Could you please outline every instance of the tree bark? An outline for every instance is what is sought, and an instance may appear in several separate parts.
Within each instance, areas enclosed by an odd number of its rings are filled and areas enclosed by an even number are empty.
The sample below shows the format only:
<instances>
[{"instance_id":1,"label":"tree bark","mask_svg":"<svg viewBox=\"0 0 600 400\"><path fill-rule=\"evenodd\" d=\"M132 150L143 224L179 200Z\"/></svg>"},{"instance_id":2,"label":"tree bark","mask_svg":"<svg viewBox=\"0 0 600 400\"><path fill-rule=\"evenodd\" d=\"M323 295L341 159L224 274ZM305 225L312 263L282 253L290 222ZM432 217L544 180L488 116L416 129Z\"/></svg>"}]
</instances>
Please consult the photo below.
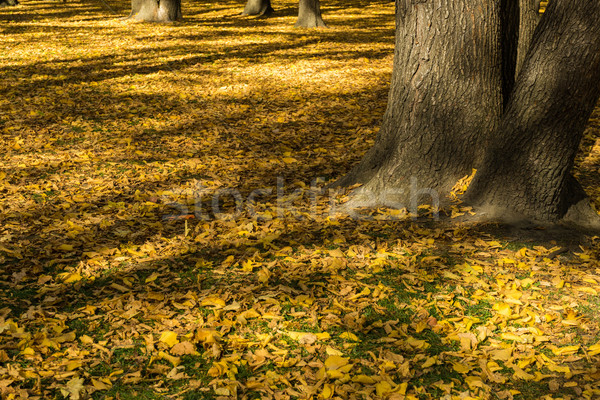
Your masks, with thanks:
<instances>
[{"instance_id":1,"label":"tree bark","mask_svg":"<svg viewBox=\"0 0 600 400\"><path fill-rule=\"evenodd\" d=\"M271 15L275 10L272 8L270 0L248 0L243 11L242 15L250 15L267 16Z\"/></svg>"},{"instance_id":2,"label":"tree bark","mask_svg":"<svg viewBox=\"0 0 600 400\"><path fill-rule=\"evenodd\" d=\"M502 84L504 105L507 105L515 83L516 78L521 68L531 41L533 33L539 21L539 0L501 0L501 31L502 67L502 76L503 80Z\"/></svg>"},{"instance_id":3,"label":"tree bark","mask_svg":"<svg viewBox=\"0 0 600 400\"><path fill-rule=\"evenodd\" d=\"M333 186L349 186L356 183L364 184L354 192L348 207L385 205L394 206L428 200L414 198L429 193L448 194L458 179L471 173L472 168L483 158L483 146L490 132L498 126L502 111L502 100L499 40L500 13L499 4L483 0L446 0L430 1L396 0L396 36L394 62L388 104L376 142L356 167ZM412 182L427 190L416 193Z\"/></svg>"},{"instance_id":4,"label":"tree bark","mask_svg":"<svg viewBox=\"0 0 600 400\"><path fill-rule=\"evenodd\" d=\"M299 8L298 19L294 27L312 28L327 27L323 20L321 15L320 4L320 0L299 0Z\"/></svg>"},{"instance_id":5,"label":"tree bark","mask_svg":"<svg viewBox=\"0 0 600 400\"><path fill-rule=\"evenodd\" d=\"M519 33L517 49L517 55L515 77L519 74L522 67L533 37L534 32L540 20L540 16L539 12L540 4L540 0L519 0Z\"/></svg>"},{"instance_id":6,"label":"tree bark","mask_svg":"<svg viewBox=\"0 0 600 400\"><path fill-rule=\"evenodd\" d=\"M181 4L181 0L132 0L132 10L129 18L139 21L152 22L174 22L182 19Z\"/></svg>"},{"instance_id":7,"label":"tree bark","mask_svg":"<svg viewBox=\"0 0 600 400\"><path fill-rule=\"evenodd\" d=\"M20 3L16 0L0 0L0 7L5 7L18 5Z\"/></svg>"},{"instance_id":8,"label":"tree bark","mask_svg":"<svg viewBox=\"0 0 600 400\"><path fill-rule=\"evenodd\" d=\"M589 202L582 188L571 174L574 160L585 126L600 94L600 1L555 0L550 2L534 36L499 129L492 137L485 158L466 195L467 200L494 217L521 218L544 222L554 222L563 219L582 225L595 225L598 216L589 206Z\"/></svg>"}]
</instances>

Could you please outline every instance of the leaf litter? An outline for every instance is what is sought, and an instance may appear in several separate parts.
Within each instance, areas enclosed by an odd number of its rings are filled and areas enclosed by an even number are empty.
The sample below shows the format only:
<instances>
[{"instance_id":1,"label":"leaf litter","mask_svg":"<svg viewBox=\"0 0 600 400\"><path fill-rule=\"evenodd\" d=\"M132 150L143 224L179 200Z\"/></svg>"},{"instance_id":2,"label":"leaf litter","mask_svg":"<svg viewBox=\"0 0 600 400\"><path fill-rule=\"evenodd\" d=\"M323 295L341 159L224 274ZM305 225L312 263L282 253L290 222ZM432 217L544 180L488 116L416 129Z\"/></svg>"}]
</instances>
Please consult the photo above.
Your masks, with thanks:
<instances>
[{"instance_id":1,"label":"leaf litter","mask_svg":"<svg viewBox=\"0 0 600 400\"><path fill-rule=\"evenodd\" d=\"M322 5L330 31L293 30L294 17L283 13L265 21L236 17L241 4L229 2L184 4L185 22L172 25L130 24L110 18L94 3L53 4L32 1L20 7L0 11L3 32L0 129L3 152L0 167L0 395L4 399L85 398L394 399L591 399L600 397L600 339L598 326L600 271L596 236L574 251L556 242L520 242L465 226L421 223L393 210L372 210L361 221L336 214L330 197L310 198L309 186L342 175L372 143L385 107L393 50L393 3ZM598 113L591 119L576 172L598 202ZM231 187L246 199L255 188L267 188L238 210ZM274 196L278 176L285 184L283 205ZM220 215L210 204L216 193L221 194ZM113 7L125 16L129 4L121 1ZM471 210L458 207L451 211L456 217ZM281 9L295 7L293 2L281 2Z\"/></svg>"}]
</instances>

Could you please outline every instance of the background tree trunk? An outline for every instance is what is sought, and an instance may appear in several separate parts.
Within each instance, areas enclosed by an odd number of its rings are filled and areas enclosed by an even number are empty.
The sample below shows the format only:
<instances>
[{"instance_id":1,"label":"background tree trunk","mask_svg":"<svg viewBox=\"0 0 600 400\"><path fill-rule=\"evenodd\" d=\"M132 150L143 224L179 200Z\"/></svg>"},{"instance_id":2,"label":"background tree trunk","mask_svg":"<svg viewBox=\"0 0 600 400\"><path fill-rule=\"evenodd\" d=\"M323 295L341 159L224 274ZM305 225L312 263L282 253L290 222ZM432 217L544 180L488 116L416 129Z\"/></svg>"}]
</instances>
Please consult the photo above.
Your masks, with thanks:
<instances>
[{"instance_id":1,"label":"background tree trunk","mask_svg":"<svg viewBox=\"0 0 600 400\"><path fill-rule=\"evenodd\" d=\"M499 39L500 9L496 3L483 0L448 0L419 2L411 0L398 0L396 12L396 40L392 79L388 102L381 129L374 145L352 171L334 185L348 186L357 183L363 184L354 194L349 206L407 205L407 201L414 202L416 193L409 193L410 178L416 178L418 187L436 190L441 197L449 192L458 179L471 173L473 167L484 155L484 144L493 130L497 128L502 113L502 100ZM464 18L472 14L475 18Z\"/></svg>"},{"instance_id":2,"label":"background tree trunk","mask_svg":"<svg viewBox=\"0 0 600 400\"><path fill-rule=\"evenodd\" d=\"M129 18L139 21L154 22L173 22L182 19L181 4L181 0L132 0L132 10Z\"/></svg>"},{"instance_id":3,"label":"background tree trunk","mask_svg":"<svg viewBox=\"0 0 600 400\"><path fill-rule=\"evenodd\" d=\"M536 31L526 59L498 131L494 134L483 165L477 173L465 197L468 201L488 211L489 215L553 222L563 218L585 225L598 219L598 215L592 211L581 187L570 173L584 128L600 94L600 2L583 2L579 0L553 0L549 5Z\"/></svg>"},{"instance_id":4,"label":"background tree trunk","mask_svg":"<svg viewBox=\"0 0 600 400\"><path fill-rule=\"evenodd\" d=\"M0 0L0 7L14 6L19 4L20 3L16 0Z\"/></svg>"},{"instance_id":5,"label":"background tree trunk","mask_svg":"<svg viewBox=\"0 0 600 400\"><path fill-rule=\"evenodd\" d=\"M242 15L254 15L267 16L273 13L274 11L271 5L270 0L248 0L243 11Z\"/></svg>"},{"instance_id":6,"label":"background tree trunk","mask_svg":"<svg viewBox=\"0 0 600 400\"><path fill-rule=\"evenodd\" d=\"M322 18L320 8L320 0L299 0L299 8L298 19L294 27L314 28L321 27L327 27Z\"/></svg>"}]
</instances>

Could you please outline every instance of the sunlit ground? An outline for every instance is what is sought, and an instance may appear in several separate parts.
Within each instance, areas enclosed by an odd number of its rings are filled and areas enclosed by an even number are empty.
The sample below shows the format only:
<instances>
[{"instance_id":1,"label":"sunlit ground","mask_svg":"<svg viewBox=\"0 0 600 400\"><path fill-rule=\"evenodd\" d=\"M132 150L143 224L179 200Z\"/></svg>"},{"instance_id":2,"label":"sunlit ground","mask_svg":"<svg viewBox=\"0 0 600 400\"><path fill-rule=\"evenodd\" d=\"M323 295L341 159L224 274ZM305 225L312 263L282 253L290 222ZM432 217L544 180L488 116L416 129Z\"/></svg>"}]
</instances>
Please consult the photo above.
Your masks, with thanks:
<instances>
[{"instance_id":1,"label":"sunlit ground","mask_svg":"<svg viewBox=\"0 0 600 400\"><path fill-rule=\"evenodd\" d=\"M288 399L303 398L380 399L549 399L600 398L600 340L598 323L600 279L598 238L515 239L495 229L417 223L389 210L374 211L364 221L336 216L326 195L311 199L310 187L343 176L373 142L385 108L393 55L394 2L325 1L322 8L328 30L294 30L296 3L275 1L276 16L268 19L242 18L243 2L211 1L183 3L184 22L169 25L133 24L117 19L129 13L127 2L24 2L18 7L0 8L0 337L0 398L61 398ZM576 171L593 199L599 204L600 114L596 113L588 128Z\"/></svg>"}]
</instances>

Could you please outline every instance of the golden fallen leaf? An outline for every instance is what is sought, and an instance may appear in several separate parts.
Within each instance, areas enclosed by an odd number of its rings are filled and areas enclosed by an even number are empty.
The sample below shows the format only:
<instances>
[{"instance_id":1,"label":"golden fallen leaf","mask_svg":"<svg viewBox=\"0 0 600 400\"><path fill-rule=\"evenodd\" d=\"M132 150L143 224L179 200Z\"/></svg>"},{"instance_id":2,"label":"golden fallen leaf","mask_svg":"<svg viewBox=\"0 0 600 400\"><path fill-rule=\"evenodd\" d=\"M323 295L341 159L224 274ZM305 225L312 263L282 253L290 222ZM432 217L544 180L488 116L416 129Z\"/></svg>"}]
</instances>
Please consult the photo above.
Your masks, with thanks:
<instances>
[{"instance_id":1,"label":"golden fallen leaf","mask_svg":"<svg viewBox=\"0 0 600 400\"><path fill-rule=\"evenodd\" d=\"M340 368L348 364L349 363L349 359L344 357L341 357L337 355L332 355L327 358L324 363L327 370L335 370Z\"/></svg>"},{"instance_id":2,"label":"golden fallen leaf","mask_svg":"<svg viewBox=\"0 0 600 400\"><path fill-rule=\"evenodd\" d=\"M193 344L188 341L182 341L184 342L177 343L171 348L170 352L171 354L176 356L187 355L199 355L201 354L196 351L196 347Z\"/></svg>"},{"instance_id":3,"label":"golden fallen leaf","mask_svg":"<svg viewBox=\"0 0 600 400\"><path fill-rule=\"evenodd\" d=\"M177 338L178 334L172 331L163 331L159 339L159 341L163 342L169 346L170 349L172 347L180 341Z\"/></svg>"}]
</instances>

